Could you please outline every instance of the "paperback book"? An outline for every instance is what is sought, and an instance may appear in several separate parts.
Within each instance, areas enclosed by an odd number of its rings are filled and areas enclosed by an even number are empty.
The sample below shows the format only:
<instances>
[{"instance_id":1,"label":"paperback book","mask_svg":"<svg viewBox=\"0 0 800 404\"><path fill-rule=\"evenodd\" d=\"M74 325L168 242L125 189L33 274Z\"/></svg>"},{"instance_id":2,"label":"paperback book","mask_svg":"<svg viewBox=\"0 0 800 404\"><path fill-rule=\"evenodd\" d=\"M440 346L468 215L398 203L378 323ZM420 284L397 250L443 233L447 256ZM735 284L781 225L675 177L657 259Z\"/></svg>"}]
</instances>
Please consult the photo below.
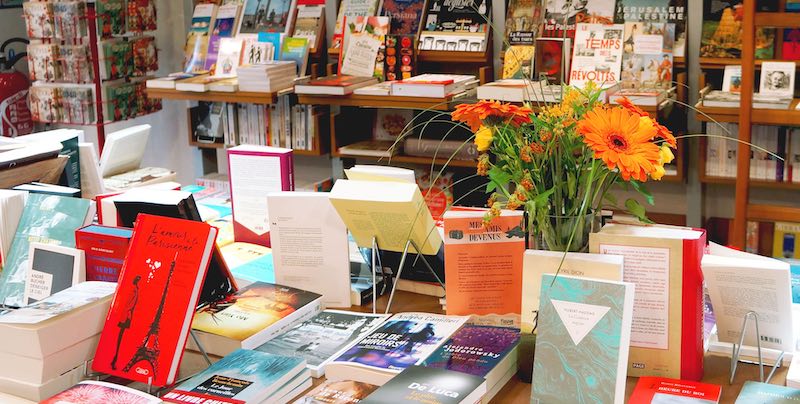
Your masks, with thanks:
<instances>
[{"instance_id":1,"label":"paperback book","mask_svg":"<svg viewBox=\"0 0 800 404\"><path fill-rule=\"evenodd\" d=\"M642 404L676 402L686 403L707 404L719 403L721 394L721 386L717 385L680 380L655 377L640 377L627 404Z\"/></svg>"},{"instance_id":2,"label":"paperback book","mask_svg":"<svg viewBox=\"0 0 800 404\"><path fill-rule=\"evenodd\" d=\"M543 17L542 0L509 0L507 7L507 11L505 25L505 40L509 46L524 45L533 46L538 36L538 32L540 25L541 18Z\"/></svg>"},{"instance_id":3,"label":"paperback book","mask_svg":"<svg viewBox=\"0 0 800 404\"><path fill-rule=\"evenodd\" d=\"M184 50L184 72L189 73L194 73L203 71L206 58L208 54L209 42L211 32L215 19L218 7L213 4L199 4L195 7Z\"/></svg>"},{"instance_id":4,"label":"paperback book","mask_svg":"<svg viewBox=\"0 0 800 404\"><path fill-rule=\"evenodd\" d=\"M339 354L365 335L370 333L384 322L390 315L359 313L330 310L325 310L310 319L295 326L264 344L257 347L256 350L278 355L301 358L305 361L313 377L318 378L324 376L324 366Z\"/></svg>"},{"instance_id":5,"label":"paperback book","mask_svg":"<svg viewBox=\"0 0 800 404\"><path fill-rule=\"evenodd\" d=\"M389 32L394 35L410 35L416 37L420 30L422 18L427 0L383 0L382 9L382 15L386 16L390 18L390 28Z\"/></svg>"},{"instance_id":6,"label":"paperback book","mask_svg":"<svg viewBox=\"0 0 800 404\"><path fill-rule=\"evenodd\" d=\"M410 366L359 403L366 404L392 404L400 402L411 403L442 404L471 404L479 402L486 392L487 388L485 380L480 377L447 370L420 366Z\"/></svg>"},{"instance_id":7,"label":"paperback book","mask_svg":"<svg viewBox=\"0 0 800 404\"><path fill-rule=\"evenodd\" d=\"M614 17L616 23L638 23L642 24L653 23L664 23L675 24L674 36L675 41L673 49L675 57L685 57L687 6L687 0L617 0L616 8Z\"/></svg>"},{"instance_id":8,"label":"paperback book","mask_svg":"<svg viewBox=\"0 0 800 404\"><path fill-rule=\"evenodd\" d=\"M571 39L575 38L576 23L603 24L611 24L614 22L615 0L597 0L595 1L583 1L579 2L569 1L550 1L546 2L544 21L541 36L549 38L567 38Z\"/></svg>"},{"instance_id":9,"label":"paperback book","mask_svg":"<svg viewBox=\"0 0 800 404\"><path fill-rule=\"evenodd\" d=\"M675 28L674 24L646 22L626 22L625 26L621 76L620 75L622 89L642 90L647 89L667 89L672 86L673 76L673 55Z\"/></svg>"},{"instance_id":10,"label":"paperback book","mask_svg":"<svg viewBox=\"0 0 800 404\"><path fill-rule=\"evenodd\" d=\"M569 84L582 89L590 80L600 87L609 87L619 81L622 61L624 25L620 24L607 25L578 23L576 27L573 54L571 62Z\"/></svg>"},{"instance_id":11,"label":"paperback book","mask_svg":"<svg viewBox=\"0 0 800 404\"><path fill-rule=\"evenodd\" d=\"M237 26L237 20L241 6L239 3L229 3L219 7L210 36L208 48L208 53L202 70L211 71L215 71L220 50L220 43L223 38L229 38L233 37Z\"/></svg>"},{"instance_id":12,"label":"paperback book","mask_svg":"<svg viewBox=\"0 0 800 404\"><path fill-rule=\"evenodd\" d=\"M331 47L334 49L342 49L344 40L345 30L348 29L346 25L345 19L352 19L356 17L365 17L378 15L380 0L342 0L338 12Z\"/></svg>"},{"instance_id":13,"label":"paperback book","mask_svg":"<svg viewBox=\"0 0 800 404\"><path fill-rule=\"evenodd\" d=\"M379 387L371 384L346 380L341 381L326 381L293 403L296 404L353 404L358 403L374 392Z\"/></svg>"},{"instance_id":14,"label":"paperback book","mask_svg":"<svg viewBox=\"0 0 800 404\"><path fill-rule=\"evenodd\" d=\"M286 33L291 32L291 23L293 10L295 7L295 0L274 0L265 3L259 0L245 0L243 3L243 9L238 31L238 34L257 34L263 32Z\"/></svg>"},{"instance_id":15,"label":"paperback book","mask_svg":"<svg viewBox=\"0 0 800 404\"><path fill-rule=\"evenodd\" d=\"M108 403L112 400L129 404L158 404L162 402L159 398L131 388L117 384L101 381L85 380L66 390L40 402L40 404L104 404Z\"/></svg>"},{"instance_id":16,"label":"paperback book","mask_svg":"<svg viewBox=\"0 0 800 404\"><path fill-rule=\"evenodd\" d=\"M304 38L308 40L309 53L315 53L319 44L322 42L325 24L324 13L325 10L324 5L298 5L296 18L292 34L293 38Z\"/></svg>"}]
</instances>

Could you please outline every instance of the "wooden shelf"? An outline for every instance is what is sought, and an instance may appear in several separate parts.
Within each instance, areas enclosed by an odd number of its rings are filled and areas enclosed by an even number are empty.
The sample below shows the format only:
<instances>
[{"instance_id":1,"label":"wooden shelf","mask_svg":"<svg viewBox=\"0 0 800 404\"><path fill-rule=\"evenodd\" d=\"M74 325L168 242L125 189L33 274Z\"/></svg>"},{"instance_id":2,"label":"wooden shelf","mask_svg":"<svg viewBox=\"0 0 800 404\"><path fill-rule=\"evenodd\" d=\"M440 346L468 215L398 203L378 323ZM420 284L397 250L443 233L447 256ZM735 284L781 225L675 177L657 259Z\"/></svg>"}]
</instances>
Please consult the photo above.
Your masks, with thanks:
<instances>
[{"instance_id":1,"label":"wooden shelf","mask_svg":"<svg viewBox=\"0 0 800 404\"><path fill-rule=\"evenodd\" d=\"M418 55L418 61L423 62L428 62L445 63L449 62L458 63L488 63L490 51L479 52L453 51L419 50Z\"/></svg>"},{"instance_id":2,"label":"wooden shelf","mask_svg":"<svg viewBox=\"0 0 800 404\"><path fill-rule=\"evenodd\" d=\"M195 140L190 140L189 142L190 146L199 147L197 148L206 149L221 149L226 147L223 143L209 143L199 142Z\"/></svg>"},{"instance_id":3,"label":"wooden shelf","mask_svg":"<svg viewBox=\"0 0 800 404\"><path fill-rule=\"evenodd\" d=\"M312 156L321 156L327 154L326 152L323 152L319 150L313 150L297 149L293 149L293 154L295 155Z\"/></svg>"},{"instance_id":4,"label":"wooden shelf","mask_svg":"<svg viewBox=\"0 0 800 404\"><path fill-rule=\"evenodd\" d=\"M747 208L747 212L748 220L757 221L777 221L800 222L800 208L787 206L754 204L750 204Z\"/></svg>"},{"instance_id":5,"label":"wooden shelf","mask_svg":"<svg viewBox=\"0 0 800 404\"><path fill-rule=\"evenodd\" d=\"M800 183L770 181L750 179L750 184L752 187L772 189L777 189L800 190ZM736 177L724 177L708 176L701 173L700 176L700 182L704 183L713 184L734 185L736 181Z\"/></svg>"},{"instance_id":6,"label":"wooden shelf","mask_svg":"<svg viewBox=\"0 0 800 404\"><path fill-rule=\"evenodd\" d=\"M360 156L341 154L337 153L337 156L342 158L359 159L363 159L379 161L384 161L387 163L401 163L423 165L430 165L433 161L436 166L443 166L446 162L448 167L459 167L472 168L476 167L476 161L472 160L458 160L454 159L447 163L448 158L436 158L435 160L429 157L422 157L403 155L396 155L390 158L386 157Z\"/></svg>"},{"instance_id":7,"label":"wooden shelf","mask_svg":"<svg viewBox=\"0 0 800 404\"><path fill-rule=\"evenodd\" d=\"M755 26L760 27L783 28L795 28L800 27L800 14L787 12L755 12Z\"/></svg>"},{"instance_id":8,"label":"wooden shelf","mask_svg":"<svg viewBox=\"0 0 800 404\"><path fill-rule=\"evenodd\" d=\"M416 109L421 110L428 109L432 110L445 111L451 110L455 104L467 99L467 96L475 92L469 91L464 93L444 98L417 97L364 95L351 94L346 96L338 96L316 95L298 94L298 101L300 104L323 105L329 105L376 108Z\"/></svg>"},{"instance_id":9,"label":"wooden shelf","mask_svg":"<svg viewBox=\"0 0 800 404\"><path fill-rule=\"evenodd\" d=\"M211 92L200 92L180 91L172 89L163 89L149 88L146 95L150 98L177 100L205 101L210 102L248 103L259 104L273 104L277 99L277 93L245 92Z\"/></svg>"},{"instance_id":10,"label":"wooden shelf","mask_svg":"<svg viewBox=\"0 0 800 404\"><path fill-rule=\"evenodd\" d=\"M800 111L796 110L796 106L800 103L800 99L794 99L788 109L753 109L752 116L752 124L786 126L800 126ZM739 123L740 108L728 107L708 107L702 106L702 101L700 101L694 106L697 109L696 116L698 120L706 122L728 122Z\"/></svg>"}]
</instances>

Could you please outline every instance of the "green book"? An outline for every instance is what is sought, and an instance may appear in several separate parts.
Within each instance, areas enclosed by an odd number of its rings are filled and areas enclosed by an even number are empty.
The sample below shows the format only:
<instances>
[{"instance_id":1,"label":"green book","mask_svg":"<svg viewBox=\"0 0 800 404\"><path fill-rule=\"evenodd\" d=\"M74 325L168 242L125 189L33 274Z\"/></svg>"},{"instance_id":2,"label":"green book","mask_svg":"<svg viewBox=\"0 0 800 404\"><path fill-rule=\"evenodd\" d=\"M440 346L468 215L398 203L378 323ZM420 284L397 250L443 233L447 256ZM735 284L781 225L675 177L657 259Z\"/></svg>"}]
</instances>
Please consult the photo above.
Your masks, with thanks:
<instances>
[{"instance_id":1,"label":"green book","mask_svg":"<svg viewBox=\"0 0 800 404\"><path fill-rule=\"evenodd\" d=\"M768 404L793 404L800 401L800 390L793 388L784 386L761 383L753 381L746 381L743 386L735 402L737 404L747 404L751 403Z\"/></svg>"},{"instance_id":2,"label":"green book","mask_svg":"<svg viewBox=\"0 0 800 404\"><path fill-rule=\"evenodd\" d=\"M28 198L20 220L6 260L0 276L0 304L11 307L22 307L26 274L29 263L28 259L30 242L39 242L70 247L75 247L75 230L88 224L92 221L94 214L94 208L90 201L85 199L39 194L30 194Z\"/></svg>"},{"instance_id":3,"label":"green book","mask_svg":"<svg viewBox=\"0 0 800 404\"><path fill-rule=\"evenodd\" d=\"M79 138L76 133L75 136L68 139L64 139L61 143L63 148L59 154L68 156L69 160L63 171L58 185L80 189L81 185L80 160L79 155Z\"/></svg>"},{"instance_id":4,"label":"green book","mask_svg":"<svg viewBox=\"0 0 800 404\"><path fill-rule=\"evenodd\" d=\"M534 360L531 404L572 403L624 403L633 308L634 284L623 282L605 281L546 274L542 276L539 317Z\"/></svg>"}]
</instances>

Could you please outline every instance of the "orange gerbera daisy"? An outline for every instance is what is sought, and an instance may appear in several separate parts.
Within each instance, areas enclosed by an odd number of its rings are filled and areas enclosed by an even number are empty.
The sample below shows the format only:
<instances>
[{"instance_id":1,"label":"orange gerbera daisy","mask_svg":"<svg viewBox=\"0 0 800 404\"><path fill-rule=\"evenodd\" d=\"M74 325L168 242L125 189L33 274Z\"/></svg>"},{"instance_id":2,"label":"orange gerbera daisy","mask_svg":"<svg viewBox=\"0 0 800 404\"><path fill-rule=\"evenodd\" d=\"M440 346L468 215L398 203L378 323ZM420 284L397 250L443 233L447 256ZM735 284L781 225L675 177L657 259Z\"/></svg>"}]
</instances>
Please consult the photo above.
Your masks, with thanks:
<instances>
[{"instance_id":1,"label":"orange gerbera daisy","mask_svg":"<svg viewBox=\"0 0 800 404\"><path fill-rule=\"evenodd\" d=\"M599 106L586 113L578 123L578 132L584 137L584 141L594 152L594 157L602 159L609 169L618 169L624 180L635 179L641 181L646 181L649 174L654 171L660 157L660 148L650 140L656 135L656 127L640 125L640 117L623 108L607 108Z\"/></svg>"},{"instance_id":2,"label":"orange gerbera daisy","mask_svg":"<svg viewBox=\"0 0 800 404\"><path fill-rule=\"evenodd\" d=\"M512 125L517 126L531 122L531 118L532 110L528 107L520 107L515 105L500 103L496 101L481 100L473 104L459 104L451 114L452 120L463 122L469 126L473 132L477 131L484 123L483 121L491 117L499 118L502 122L507 122Z\"/></svg>"},{"instance_id":3,"label":"orange gerbera daisy","mask_svg":"<svg viewBox=\"0 0 800 404\"><path fill-rule=\"evenodd\" d=\"M667 128L649 117L649 114L634 104L626 97L621 97L615 102L633 114L648 118L651 122L657 131L656 136L664 140L670 147L675 148L677 145L676 140L671 131Z\"/></svg>"}]
</instances>

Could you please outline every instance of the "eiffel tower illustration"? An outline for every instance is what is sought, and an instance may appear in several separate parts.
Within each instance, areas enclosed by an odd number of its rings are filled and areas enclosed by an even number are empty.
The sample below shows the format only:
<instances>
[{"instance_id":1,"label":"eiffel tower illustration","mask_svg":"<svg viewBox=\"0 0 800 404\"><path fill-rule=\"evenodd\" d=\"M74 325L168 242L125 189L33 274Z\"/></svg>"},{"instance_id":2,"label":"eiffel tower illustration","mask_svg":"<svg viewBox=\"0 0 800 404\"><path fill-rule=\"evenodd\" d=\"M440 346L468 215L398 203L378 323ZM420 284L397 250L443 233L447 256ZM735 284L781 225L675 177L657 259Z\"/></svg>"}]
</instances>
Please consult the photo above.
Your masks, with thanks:
<instances>
[{"instance_id":1,"label":"eiffel tower illustration","mask_svg":"<svg viewBox=\"0 0 800 404\"><path fill-rule=\"evenodd\" d=\"M124 368L122 372L128 372L136 364L142 361L148 362L152 369L152 378L155 379L156 375L158 359L160 349L158 339L161 318L167 294L170 281L175 269L178 254L177 251L172 261L166 281L160 304L157 310L148 332L143 341L131 359Z\"/></svg>"}]
</instances>

